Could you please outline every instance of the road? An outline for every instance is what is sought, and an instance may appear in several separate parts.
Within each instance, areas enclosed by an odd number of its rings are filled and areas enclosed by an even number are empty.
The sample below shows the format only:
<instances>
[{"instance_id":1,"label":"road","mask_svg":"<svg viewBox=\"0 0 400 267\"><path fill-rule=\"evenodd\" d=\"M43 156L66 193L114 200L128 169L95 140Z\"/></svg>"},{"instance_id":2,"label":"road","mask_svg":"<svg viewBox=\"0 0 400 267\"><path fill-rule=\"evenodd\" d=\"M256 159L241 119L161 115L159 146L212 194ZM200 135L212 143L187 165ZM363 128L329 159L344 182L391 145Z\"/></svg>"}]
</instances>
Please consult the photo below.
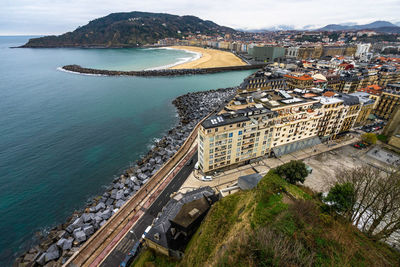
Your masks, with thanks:
<instances>
[{"instance_id":1,"label":"road","mask_svg":"<svg viewBox=\"0 0 400 267\"><path fill-rule=\"evenodd\" d=\"M141 235L143 234L146 227L151 224L153 220L166 204L169 200L171 194L179 190L181 186L185 181L194 168L194 165L197 161L197 151L191 159L193 159L191 164L188 166L185 164L182 168L168 185L165 189L148 209L144 210L144 214L114 249L105 259L100 266L105 267L114 266L118 266L138 239L140 239Z\"/></svg>"}]
</instances>

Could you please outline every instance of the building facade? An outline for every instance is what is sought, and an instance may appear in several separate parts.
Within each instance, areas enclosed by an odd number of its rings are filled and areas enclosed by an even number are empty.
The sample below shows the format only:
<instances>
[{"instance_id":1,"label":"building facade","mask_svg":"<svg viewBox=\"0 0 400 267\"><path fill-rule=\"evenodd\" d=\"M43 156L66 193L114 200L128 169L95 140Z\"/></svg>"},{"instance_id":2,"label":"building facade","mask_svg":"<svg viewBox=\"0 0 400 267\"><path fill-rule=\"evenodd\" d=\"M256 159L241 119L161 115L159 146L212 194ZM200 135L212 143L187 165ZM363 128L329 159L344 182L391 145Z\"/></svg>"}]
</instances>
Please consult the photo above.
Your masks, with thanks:
<instances>
[{"instance_id":1,"label":"building facade","mask_svg":"<svg viewBox=\"0 0 400 267\"><path fill-rule=\"evenodd\" d=\"M205 174L219 169L246 164L263 157L278 156L318 144L323 140L334 139L339 134L347 131L354 126L360 111L360 105L357 97L337 94L331 97L326 97L307 90L296 89L292 93L282 90L270 90L262 92L240 94L234 99L219 113L210 117L201 124L198 134L198 156L200 168Z\"/></svg>"}]
</instances>

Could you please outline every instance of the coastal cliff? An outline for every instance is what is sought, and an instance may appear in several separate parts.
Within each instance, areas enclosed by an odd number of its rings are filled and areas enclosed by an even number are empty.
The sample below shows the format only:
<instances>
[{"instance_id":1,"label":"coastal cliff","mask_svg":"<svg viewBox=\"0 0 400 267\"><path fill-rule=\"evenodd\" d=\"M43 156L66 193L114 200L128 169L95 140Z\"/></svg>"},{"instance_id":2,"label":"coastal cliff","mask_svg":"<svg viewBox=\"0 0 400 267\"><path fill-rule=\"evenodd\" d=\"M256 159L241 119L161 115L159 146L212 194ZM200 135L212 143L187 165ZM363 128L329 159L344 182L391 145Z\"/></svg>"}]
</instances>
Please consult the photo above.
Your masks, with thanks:
<instances>
[{"instance_id":1,"label":"coastal cliff","mask_svg":"<svg viewBox=\"0 0 400 267\"><path fill-rule=\"evenodd\" d=\"M156 43L158 40L166 38L181 38L185 36L196 34L206 34L208 35L230 33L235 33L235 30L227 27L221 26L211 21L201 19L194 16L180 16L161 13L137 12L113 13L107 16L90 21L87 25L78 28L72 32L68 32L58 36L48 36L30 39L23 47L38 48L69 47L92 47L105 48L134 47Z\"/></svg>"}]
</instances>

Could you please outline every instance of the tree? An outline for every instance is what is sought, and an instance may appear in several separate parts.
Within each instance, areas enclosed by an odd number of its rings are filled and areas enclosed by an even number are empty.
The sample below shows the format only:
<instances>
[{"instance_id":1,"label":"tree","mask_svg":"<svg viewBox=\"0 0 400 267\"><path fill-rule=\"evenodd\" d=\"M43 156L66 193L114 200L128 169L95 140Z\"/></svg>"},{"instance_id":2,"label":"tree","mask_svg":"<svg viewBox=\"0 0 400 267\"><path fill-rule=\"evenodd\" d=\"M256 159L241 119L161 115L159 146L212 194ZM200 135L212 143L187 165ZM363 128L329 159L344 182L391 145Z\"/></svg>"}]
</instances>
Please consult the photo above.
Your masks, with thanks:
<instances>
[{"instance_id":1,"label":"tree","mask_svg":"<svg viewBox=\"0 0 400 267\"><path fill-rule=\"evenodd\" d=\"M279 166L276 168L276 172L290 183L295 184L296 182L300 182L303 183L308 173L306 166L302 161L297 161L293 160L289 162Z\"/></svg>"},{"instance_id":2,"label":"tree","mask_svg":"<svg viewBox=\"0 0 400 267\"><path fill-rule=\"evenodd\" d=\"M395 232L400 231L400 168L398 167L391 169L378 169L369 165L365 165L350 169L345 169L338 171L337 177L337 184L344 185L348 183L352 185L354 190L354 201L351 208L348 213L343 213L344 217L355 224L361 230L371 237L377 240L384 240L388 238Z\"/></svg>"},{"instance_id":3,"label":"tree","mask_svg":"<svg viewBox=\"0 0 400 267\"><path fill-rule=\"evenodd\" d=\"M330 190L327 197L326 196L325 201L333 202L332 203L332 208L336 211L343 214L347 217L350 217L347 215L351 214L353 208L355 204L355 193L353 184L352 184L348 182L347 183L341 184L337 184L333 187Z\"/></svg>"},{"instance_id":4,"label":"tree","mask_svg":"<svg viewBox=\"0 0 400 267\"><path fill-rule=\"evenodd\" d=\"M361 137L361 139L365 142L369 143L370 144L376 144L377 138L376 134L372 133L364 133Z\"/></svg>"}]
</instances>

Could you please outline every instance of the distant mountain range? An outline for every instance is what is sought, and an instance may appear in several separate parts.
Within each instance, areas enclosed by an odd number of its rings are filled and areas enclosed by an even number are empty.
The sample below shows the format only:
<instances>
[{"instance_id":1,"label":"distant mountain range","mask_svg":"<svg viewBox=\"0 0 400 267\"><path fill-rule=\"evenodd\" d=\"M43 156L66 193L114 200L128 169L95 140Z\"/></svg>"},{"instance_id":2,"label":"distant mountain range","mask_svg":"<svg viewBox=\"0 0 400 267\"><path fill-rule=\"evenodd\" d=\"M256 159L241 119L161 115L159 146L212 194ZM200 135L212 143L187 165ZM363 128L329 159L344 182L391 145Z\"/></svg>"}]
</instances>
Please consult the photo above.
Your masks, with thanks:
<instances>
[{"instance_id":1,"label":"distant mountain range","mask_svg":"<svg viewBox=\"0 0 400 267\"><path fill-rule=\"evenodd\" d=\"M292 25L279 25L258 29L246 30L244 31L253 32L277 31L297 30L300 31L311 31L315 30L322 31L332 31L355 30L361 30L372 29L380 32L393 33L400 33L400 22L393 23L386 21L377 21L367 24L359 25L355 23L351 22L344 23L338 24L330 24L325 26L321 28L315 25L306 25L301 28L297 28Z\"/></svg>"},{"instance_id":2,"label":"distant mountain range","mask_svg":"<svg viewBox=\"0 0 400 267\"><path fill-rule=\"evenodd\" d=\"M369 29L380 30L384 32L389 32L392 30L396 31L396 28L400 28L396 25L390 22L386 21L377 21L367 24L359 25L355 24L355 25L334 24L329 24L324 27L317 30L326 31L334 31L353 30L364 30Z\"/></svg>"},{"instance_id":3,"label":"distant mountain range","mask_svg":"<svg viewBox=\"0 0 400 267\"><path fill-rule=\"evenodd\" d=\"M212 21L204 20L194 16L180 16L161 13L135 12L115 13L91 21L86 25L78 28L74 31L57 36L49 36L31 39L23 47L30 47L34 48L39 47L132 47L155 43L159 40L165 38L177 38L191 34L206 34L208 35L230 33L236 33L234 29L218 25Z\"/></svg>"}]
</instances>

